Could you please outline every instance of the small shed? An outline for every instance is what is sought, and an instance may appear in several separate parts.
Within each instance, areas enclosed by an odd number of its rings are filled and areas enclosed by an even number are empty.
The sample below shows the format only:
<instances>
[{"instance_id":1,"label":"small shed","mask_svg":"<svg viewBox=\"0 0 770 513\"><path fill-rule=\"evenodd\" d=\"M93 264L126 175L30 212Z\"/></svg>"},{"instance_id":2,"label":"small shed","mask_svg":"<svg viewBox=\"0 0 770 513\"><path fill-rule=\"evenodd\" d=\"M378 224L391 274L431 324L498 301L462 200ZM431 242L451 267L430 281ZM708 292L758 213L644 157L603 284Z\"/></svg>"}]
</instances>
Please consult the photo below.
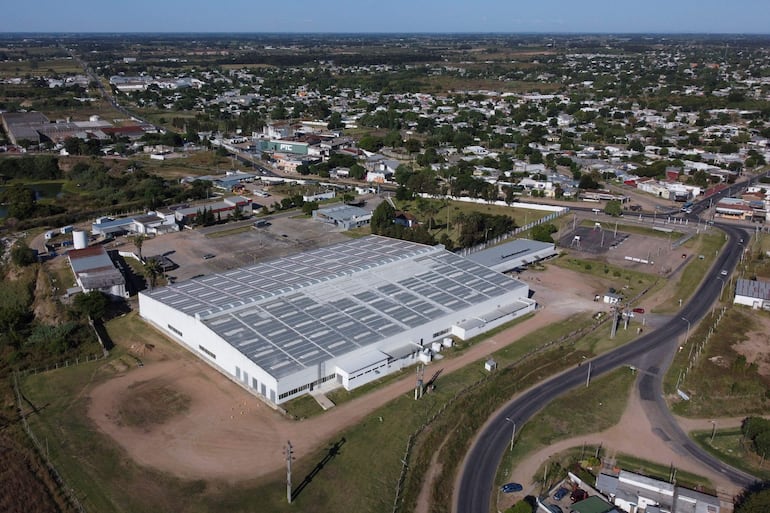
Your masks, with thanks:
<instances>
[{"instance_id":1,"label":"small shed","mask_svg":"<svg viewBox=\"0 0 770 513\"><path fill-rule=\"evenodd\" d=\"M489 358L485 363L484 367L486 371L491 372L495 370L496 370L497 364L497 363L493 358Z\"/></svg>"},{"instance_id":2,"label":"small shed","mask_svg":"<svg viewBox=\"0 0 770 513\"><path fill-rule=\"evenodd\" d=\"M622 300L622 296L618 294L612 292L608 292L604 294L603 298L603 302L607 304L613 305L617 304Z\"/></svg>"}]
</instances>

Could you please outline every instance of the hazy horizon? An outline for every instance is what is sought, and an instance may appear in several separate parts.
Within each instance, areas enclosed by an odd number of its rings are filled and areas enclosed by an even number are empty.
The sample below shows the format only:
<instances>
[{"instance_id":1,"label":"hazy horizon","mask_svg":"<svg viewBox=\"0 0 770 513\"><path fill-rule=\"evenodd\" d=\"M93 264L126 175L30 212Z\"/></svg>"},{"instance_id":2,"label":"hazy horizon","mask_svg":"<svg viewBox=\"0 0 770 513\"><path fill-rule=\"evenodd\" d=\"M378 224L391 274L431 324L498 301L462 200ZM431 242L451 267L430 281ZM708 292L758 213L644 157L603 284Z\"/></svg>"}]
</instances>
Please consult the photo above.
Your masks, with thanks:
<instances>
[{"instance_id":1,"label":"hazy horizon","mask_svg":"<svg viewBox=\"0 0 770 513\"><path fill-rule=\"evenodd\" d=\"M150 33L155 34L234 34L580 34L698 34L765 35L770 33L770 2L759 0L735 0L729 3L719 0L650 0L646 2L630 3L614 0L551 0L536 4L490 0L427 0L419 1L393 0L387 5L371 0L336 0L323 5L307 0L296 0L289 5L255 2L248 0L231 0L222 4L176 0L136 0L129 4L106 3L89 0L58 1L40 0L33 9L18 4L6 6L0 21L0 32L6 34L78 34Z\"/></svg>"}]
</instances>

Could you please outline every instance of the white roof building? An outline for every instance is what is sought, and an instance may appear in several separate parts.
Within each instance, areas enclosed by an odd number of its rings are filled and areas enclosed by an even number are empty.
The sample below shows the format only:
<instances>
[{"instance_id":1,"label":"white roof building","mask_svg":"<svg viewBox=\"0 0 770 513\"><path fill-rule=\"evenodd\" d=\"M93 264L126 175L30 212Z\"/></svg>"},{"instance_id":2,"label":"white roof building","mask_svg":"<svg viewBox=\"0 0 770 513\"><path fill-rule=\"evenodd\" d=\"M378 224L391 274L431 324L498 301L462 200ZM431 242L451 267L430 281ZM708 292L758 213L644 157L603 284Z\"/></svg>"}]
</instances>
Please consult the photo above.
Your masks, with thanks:
<instances>
[{"instance_id":1,"label":"white roof building","mask_svg":"<svg viewBox=\"0 0 770 513\"><path fill-rule=\"evenodd\" d=\"M234 381L271 404L279 404L326 384L352 389L412 364L430 343L451 334L465 340L534 310L527 285L445 250L442 246L429 246L377 236L370 236L145 292L139 294L140 315Z\"/></svg>"}]
</instances>

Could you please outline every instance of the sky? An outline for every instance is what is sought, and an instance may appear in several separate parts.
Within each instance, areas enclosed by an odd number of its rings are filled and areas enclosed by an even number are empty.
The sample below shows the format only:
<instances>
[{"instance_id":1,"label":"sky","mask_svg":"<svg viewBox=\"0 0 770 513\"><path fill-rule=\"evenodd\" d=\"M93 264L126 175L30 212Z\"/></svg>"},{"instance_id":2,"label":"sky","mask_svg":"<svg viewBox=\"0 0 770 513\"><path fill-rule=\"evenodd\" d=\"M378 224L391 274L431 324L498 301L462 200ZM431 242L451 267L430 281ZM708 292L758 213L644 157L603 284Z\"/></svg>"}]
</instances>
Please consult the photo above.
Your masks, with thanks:
<instances>
[{"instance_id":1,"label":"sky","mask_svg":"<svg viewBox=\"0 0 770 513\"><path fill-rule=\"evenodd\" d=\"M292 0L286 1L238 0L37 0L32 3L14 1L3 7L0 19L0 33L17 32L152 32L341 33L407 33L414 32L455 33L729 33L770 34L770 0L325 0Z\"/></svg>"}]
</instances>

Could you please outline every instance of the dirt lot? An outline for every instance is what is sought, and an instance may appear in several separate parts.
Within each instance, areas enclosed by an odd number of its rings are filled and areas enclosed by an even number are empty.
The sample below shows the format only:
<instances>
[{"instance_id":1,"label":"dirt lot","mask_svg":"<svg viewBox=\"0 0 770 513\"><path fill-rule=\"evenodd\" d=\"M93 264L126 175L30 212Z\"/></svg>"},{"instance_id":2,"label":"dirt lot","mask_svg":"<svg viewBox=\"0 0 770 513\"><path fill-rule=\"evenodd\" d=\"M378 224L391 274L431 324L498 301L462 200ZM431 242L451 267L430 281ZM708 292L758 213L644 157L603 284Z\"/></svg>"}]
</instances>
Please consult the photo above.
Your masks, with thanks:
<instances>
[{"instance_id":1,"label":"dirt lot","mask_svg":"<svg viewBox=\"0 0 770 513\"><path fill-rule=\"evenodd\" d=\"M175 350L166 352L159 346L144 357L145 367L131 369L89 391L90 405L89 414L100 430L112 437L139 463L187 478L217 478L234 481L266 474L281 467L284 461L283 444L290 438L298 454L306 453L324 443L341 429L359 421L383 404L413 389L414 381L411 376L381 388L364 397L343 404L318 417L298 422L289 420L221 375L191 354ZM476 345L456 359L442 361L443 373L450 373L516 340L524 334L562 320L579 311L595 311L597 305L592 301L595 284L569 271L554 268L553 272L532 274L527 280L535 291L534 296L543 307L537 315ZM176 414L166 416L166 422L134 420L126 423L121 412L141 410L131 404L137 401L146 402L149 396L174 405L184 398L184 408L176 408Z\"/></svg>"},{"instance_id":2,"label":"dirt lot","mask_svg":"<svg viewBox=\"0 0 770 513\"><path fill-rule=\"evenodd\" d=\"M761 326L760 328L747 334L747 339L733 346L734 350L746 358L747 363L752 364L756 364L760 375L766 377L770 376L770 334L770 319L762 315L757 315L752 319Z\"/></svg>"}]
</instances>

